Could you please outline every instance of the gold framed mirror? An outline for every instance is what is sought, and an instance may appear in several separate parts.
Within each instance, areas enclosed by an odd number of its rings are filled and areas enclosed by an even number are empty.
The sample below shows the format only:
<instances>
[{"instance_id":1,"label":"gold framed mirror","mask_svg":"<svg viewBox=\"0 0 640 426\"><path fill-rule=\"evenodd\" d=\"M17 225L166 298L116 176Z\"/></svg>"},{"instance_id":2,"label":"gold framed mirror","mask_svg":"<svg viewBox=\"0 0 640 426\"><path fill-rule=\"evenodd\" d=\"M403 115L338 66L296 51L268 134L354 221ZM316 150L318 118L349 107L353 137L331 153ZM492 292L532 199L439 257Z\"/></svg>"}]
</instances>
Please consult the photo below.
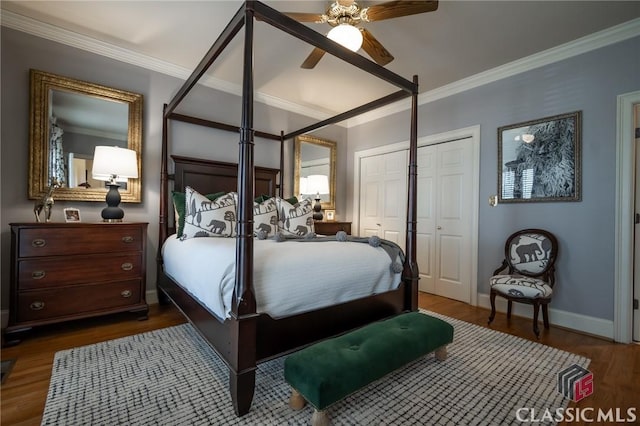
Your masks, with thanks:
<instances>
[{"instance_id":1,"label":"gold framed mirror","mask_svg":"<svg viewBox=\"0 0 640 426\"><path fill-rule=\"evenodd\" d=\"M142 95L32 69L30 75L30 145L28 199L37 199L44 196L54 177L63 185L53 193L56 200L82 201L104 201L108 189L104 182L91 179L91 171L94 148L98 145L119 146L136 151L138 164L138 179L129 179L119 190L122 202L141 202L142 177Z\"/></svg>"},{"instance_id":2,"label":"gold framed mirror","mask_svg":"<svg viewBox=\"0 0 640 426\"><path fill-rule=\"evenodd\" d=\"M328 193L320 192L321 205L323 209L335 209L336 167L336 153L337 149L336 142L307 135L302 135L295 138L294 145L294 158L295 162L294 177L294 196L302 198L311 198L315 199L317 194L316 188L310 188L305 184L310 176L325 176L328 181Z\"/></svg>"}]
</instances>

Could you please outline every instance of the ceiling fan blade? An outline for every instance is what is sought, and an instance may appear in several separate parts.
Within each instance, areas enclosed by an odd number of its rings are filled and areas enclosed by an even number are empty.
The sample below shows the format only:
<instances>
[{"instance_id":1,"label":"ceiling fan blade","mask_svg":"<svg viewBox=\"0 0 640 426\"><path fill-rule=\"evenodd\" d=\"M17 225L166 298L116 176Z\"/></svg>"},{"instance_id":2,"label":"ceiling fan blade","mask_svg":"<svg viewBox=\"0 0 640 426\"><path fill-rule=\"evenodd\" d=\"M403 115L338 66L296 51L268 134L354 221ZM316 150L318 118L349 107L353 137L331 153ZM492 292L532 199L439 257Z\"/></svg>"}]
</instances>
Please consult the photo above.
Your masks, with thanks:
<instances>
[{"instance_id":1,"label":"ceiling fan blade","mask_svg":"<svg viewBox=\"0 0 640 426\"><path fill-rule=\"evenodd\" d=\"M425 0L423 1L392 1L372 6L366 9L366 20L370 22L423 13L437 10L438 6L438 0Z\"/></svg>"},{"instance_id":2,"label":"ceiling fan blade","mask_svg":"<svg viewBox=\"0 0 640 426\"><path fill-rule=\"evenodd\" d=\"M297 12L283 12L283 14L292 18L299 22L322 22L322 15L320 14L309 13Z\"/></svg>"},{"instance_id":3,"label":"ceiling fan blade","mask_svg":"<svg viewBox=\"0 0 640 426\"><path fill-rule=\"evenodd\" d=\"M302 64L300 68L306 69L310 69L314 68L323 56L324 56L325 52L324 50L318 48L314 48L314 49L311 53L305 60Z\"/></svg>"},{"instance_id":4,"label":"ceiling fan blade","mask_svg":"<svg viewBox=\"0 0 640 426\"><path fill-rule=\"evenodd\" d=\"M363 37L363 41L362 48L375 62L382 66L383 66L391 62L394 58L382 45L369 31L365 29L361 29Z\"/></svg>"}]
</instances>

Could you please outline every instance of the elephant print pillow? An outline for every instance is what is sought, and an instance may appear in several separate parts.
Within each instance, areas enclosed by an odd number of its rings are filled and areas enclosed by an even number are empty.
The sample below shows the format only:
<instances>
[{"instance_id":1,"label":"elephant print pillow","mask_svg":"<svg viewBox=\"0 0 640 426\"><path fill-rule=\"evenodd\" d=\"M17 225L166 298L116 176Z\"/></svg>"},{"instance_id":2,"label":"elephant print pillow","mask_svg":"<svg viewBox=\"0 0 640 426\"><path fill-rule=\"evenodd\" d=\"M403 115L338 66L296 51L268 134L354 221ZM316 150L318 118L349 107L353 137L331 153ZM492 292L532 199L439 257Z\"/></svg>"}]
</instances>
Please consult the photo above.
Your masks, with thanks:
<instances>
[{"instance_id":1,"label":"elephant print pillow","mask_svg":"<svg viewBox=\"0 0 640 426\"><path fill-rule=\"evenodd\" d=\"M276 197L278 216L278 229L286 236L290 236L304 238L306 235L314 232L313 209L313 200L309 198L305 199L294 205L290 204L286 200Z\"/></svg>"},{"instance_id":2,"label":"elephant print pillow","mask_svg":"<svg viewBox=\"0 0 640 426\"><path fill-rule=\"evenodd\" d=\"M258 236L258 233L262 232L262 235L266 238L273 237L276 233L278 224L277 221L277 206L276 199L272 197L260 203L254 202L253 214L254 222L254 236Z\"/></svg>"},{"instance_id":3,"label":"elephant print pillow","mask_svg":"<svg viewBox=\"0 0 640 426\"><path fill-rule=\"evenodd\" d=\"M236 235L236 208L235 193L230 193L222 196L213 201L191 188L187 186L185 190L185 221L183 234L181 240L200 237L232 237Z\"/></svg>"}]
</instances>

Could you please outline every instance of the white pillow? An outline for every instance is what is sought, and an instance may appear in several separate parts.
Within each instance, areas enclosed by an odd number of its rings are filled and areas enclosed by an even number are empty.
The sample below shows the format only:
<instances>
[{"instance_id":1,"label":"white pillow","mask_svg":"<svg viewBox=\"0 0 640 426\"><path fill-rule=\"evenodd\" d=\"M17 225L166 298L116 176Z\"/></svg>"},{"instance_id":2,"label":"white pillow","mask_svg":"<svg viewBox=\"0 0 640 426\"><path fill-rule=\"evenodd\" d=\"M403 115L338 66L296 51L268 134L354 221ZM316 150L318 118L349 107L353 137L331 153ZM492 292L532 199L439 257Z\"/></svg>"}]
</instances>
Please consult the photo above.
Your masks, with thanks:
<instances>
[{"instance_id":1,"label":"white pillow","mask_svg":"<svg viewBox=\"0 0 640 426\"><path fill-rule=\"evenodd\" d=\"M313 200L308 198L293 205L283 199L276 197L278 216L278 230L286 236L292 236L302 238L309 234L314 232L313 207Z\"/></svg>"},{"instance_id":2,"label":"white pillow","mask_svg":"<svg viewBox=\"0 0 640 426\"><path fill-rule=\"evenodd\" d=\"M190 238L201 237L231 237L236 235L236 206L235 197L233 193L226 194L213 201L191 188L187 186L185 190L185 222L182 240Z\"/></svg>"},{"instance_id":3,"label":"white pillow","mask_svg":"<svg viewBox=\"0 0 640 426\"><path fill-rule=\"evenodd\" d=\"M254 236L258 236L259 231L264 231L264 237L267 238L274 236L277 230L278 225L277 214L277 206L276 199L272 197L260 203L254 202L253 216L254 220Z\"/></svg>"}]
</instances>

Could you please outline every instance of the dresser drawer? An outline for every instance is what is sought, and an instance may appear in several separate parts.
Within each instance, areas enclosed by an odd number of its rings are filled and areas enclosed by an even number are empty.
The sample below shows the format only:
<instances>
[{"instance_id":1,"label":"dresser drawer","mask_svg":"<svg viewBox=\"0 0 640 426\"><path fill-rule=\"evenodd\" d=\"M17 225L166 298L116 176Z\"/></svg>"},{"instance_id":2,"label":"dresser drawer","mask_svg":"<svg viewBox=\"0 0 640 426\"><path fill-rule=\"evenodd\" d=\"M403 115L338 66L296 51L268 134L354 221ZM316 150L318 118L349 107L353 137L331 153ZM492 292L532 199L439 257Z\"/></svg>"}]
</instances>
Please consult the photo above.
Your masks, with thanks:
<instances>
[{"instance_id":1,"label":"dresser drawer","mask_svg":"<svg viewBox=\"0 0 640 426\"><path fill-rule=\"evenodd\" d=\"M141 303L141 281L137 279L105 284L99 286L93 285L87 285L45 290L22 292L18 295L18 321L23 322L43 320L76 315L88 312L95 312L104 309L112 309Z\"/></svg>"},{"instance_id":2,"label":"dresser drawer","mask_svg":"<svg viewBox=\"0 0 640 426\"><path fill-rule=\"evenodd\" d=\"M19 292L26 289L36 289L59 286L65 286L77 284L141 278L143 261L141 253L125 253L120 255L111 254L107 255L77 256L66 257L63 262L58 258L35 258L19 261L18 266Z\"/></svg>"},{"instance_id":3,"label":"dresser drawer","mask_svg":"<svg viewBox=\"0 0 640 426\"><path fill-rule=\"evenodd\" d=\"M57 256L93 253L103 253L133 251L141 251L143 246L143 230L138 226L124 226L115 225L80 227L37 227L21 229L18 236L18 257Z\"/></svg>"}]
</instances>

